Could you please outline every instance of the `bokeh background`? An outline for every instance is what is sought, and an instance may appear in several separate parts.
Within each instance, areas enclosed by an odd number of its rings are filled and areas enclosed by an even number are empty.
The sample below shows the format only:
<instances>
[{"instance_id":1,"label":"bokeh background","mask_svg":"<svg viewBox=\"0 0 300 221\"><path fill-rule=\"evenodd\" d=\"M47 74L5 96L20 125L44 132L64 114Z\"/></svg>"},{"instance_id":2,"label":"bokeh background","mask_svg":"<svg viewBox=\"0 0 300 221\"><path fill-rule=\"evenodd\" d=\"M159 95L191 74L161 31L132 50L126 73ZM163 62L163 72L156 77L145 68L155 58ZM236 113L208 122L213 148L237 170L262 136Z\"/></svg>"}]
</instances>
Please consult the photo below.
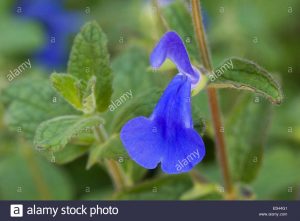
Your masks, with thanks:
<instances>
[{"instance_id":1,"label":"bokeh background","mask_svg":"<svg viewBox=\"0 0 300 221\"><path fill-rule=\"evenodd\" d=\"M79 155L62 164L51 162L32 146L32 136L28 136L27 128L33 128L30 121L21 126L16 125L10 117L10 102L3 96L3 92L18 82L32 75L42 75L47 82L47 77L54 71L65 72L70 50L74 37L84 23L91 20L96 20L107 35L111 62L115 76L114 85L114 96L117 97L129 88L133 90L136 95L151 87L164 88L172 75L172 71L153 72L149 70L148 57L155 43L166 29L165 20L172 22L172 18L178 16L168 9L174 1L161 1L123 0L106 1L102 0L79 1L45 0L1 0L0 5L0 122L0 199L170 199L219 199L217 194L210 192L212 188L208 185L193 186L187 174L175 176L164 176L159 170L147 171L130 162L125 165L127 172L131 174L138 188L129 190L115 196L108 173L99 165L86 170L87 154ZM300 0L275 0L271 1L249 0L238 1L234 0L214 1L202 0L206 31L214 65L219 65L226 57L237 56L253 60L271 72L282 85L284 96L283 104L272 106L271 114L258 116L259 121L264 121L266 117L270 118L262 130L265 141L263 145L264 152L260 170L256 178L249 183L235 183L244 198L255 199L300 199L300 95L299 91L300 75L299 37L300 29ZM209 183L217 184L217 190L222 192L222 181L215 155L211 124L205 90L193 99L193 105L200 109L202 117L207 123L204 138L207 150L207 157L196 169ZM249 94L241 91L221 89L220 94L224 122L232 115L233 107L238 101L240 94ZM169 28L177 30L185 29L183 37L191 54L198 50L194 41L192 29L188 29L192 24L183 22ZM8 74L30 58L32 68L25 70L10 83L7 79ZM248 137L252 140L240 141L252 143L260 137ZM225 133L230 130L230 124L224 128ZM245 124L251 123L245 115ZM246 125L255 129L257 124ZM182 0L178 4L189 4ZM19 111L24 111L21 104Z\"/></svg>"}]
</instances>

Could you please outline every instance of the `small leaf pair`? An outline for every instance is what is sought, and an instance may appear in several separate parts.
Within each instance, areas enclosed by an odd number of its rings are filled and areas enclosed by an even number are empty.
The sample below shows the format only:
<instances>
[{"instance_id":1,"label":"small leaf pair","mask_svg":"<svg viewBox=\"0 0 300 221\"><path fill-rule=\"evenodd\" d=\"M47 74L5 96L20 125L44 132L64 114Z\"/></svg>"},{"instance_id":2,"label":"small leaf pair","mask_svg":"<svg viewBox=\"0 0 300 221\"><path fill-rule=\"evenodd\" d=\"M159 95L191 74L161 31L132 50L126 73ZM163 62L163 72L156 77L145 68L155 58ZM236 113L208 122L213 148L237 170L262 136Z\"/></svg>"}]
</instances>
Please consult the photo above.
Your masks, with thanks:
<instances>
[{"instance_id":1,"label":"small leaf pair","mask_svg":"<svg viewBox=\"0 0 300 221\"><path fill-rule=\"evenodd\" d=\"M87 114L97 111L102 112L106 110L110 102L110 98L112 94L112 77L109 59L109 55L107 51L107 42L106 37L96 22L90 22L85 25L81 31L76 37L71 52L69 61L67 74L60 74L54 73L51 77L52 84L58 93L62 96L75 108Z\"/></svg>"}]
</instances>

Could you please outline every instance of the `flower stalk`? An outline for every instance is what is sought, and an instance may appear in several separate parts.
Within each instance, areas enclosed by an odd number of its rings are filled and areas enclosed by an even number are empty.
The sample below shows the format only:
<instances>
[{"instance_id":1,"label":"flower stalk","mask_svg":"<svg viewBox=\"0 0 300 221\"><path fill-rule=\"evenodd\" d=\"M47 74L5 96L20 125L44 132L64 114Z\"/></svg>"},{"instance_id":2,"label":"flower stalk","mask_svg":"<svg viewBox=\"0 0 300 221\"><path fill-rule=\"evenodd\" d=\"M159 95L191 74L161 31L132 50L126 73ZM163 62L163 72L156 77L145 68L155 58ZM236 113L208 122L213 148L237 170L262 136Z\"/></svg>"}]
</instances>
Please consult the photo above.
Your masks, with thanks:
<instances>
[{"instance_id":1,"label":"flower stalk","mask_svg":"<svg viewBox=\"0 0 300 221\"><path fill-rule=\"evenodd\" d=\"M214 130L215 135L216 149L220 166L221 168L225 188L226 192L226 199L234 199L234 190L233 185L230 174L229 169L226 151L225 141L224 138L222 130L221 132L222 124L220 114L220 110L218 101L217 92L215 88L208 88L208 92L209 104L210 107ZM213 69L208 48L207 46L205 33L203 24L202 19L200 1L196 0L191 0L192 8L192 14L194 26L195 33L203 63L204 66L208 72L212 72Z\"/></svg>"},{"instance_id":2,"label":"flower stalk","mask_svg":"<svg viewBox=\"0 0 300 221\"><path fill-rule=\"evenodd\" d=\"M118 163L113 160L107 159L105 159L105 165L111 178L116 191L121 191L125 187L130 185L130 183L128 179L126 177L122 169ZM108 138L107 131L106 133L105 129L102 124L98 127L95 127L94 131L99 142L105 142Z\"/></svg>"}]
</instances>

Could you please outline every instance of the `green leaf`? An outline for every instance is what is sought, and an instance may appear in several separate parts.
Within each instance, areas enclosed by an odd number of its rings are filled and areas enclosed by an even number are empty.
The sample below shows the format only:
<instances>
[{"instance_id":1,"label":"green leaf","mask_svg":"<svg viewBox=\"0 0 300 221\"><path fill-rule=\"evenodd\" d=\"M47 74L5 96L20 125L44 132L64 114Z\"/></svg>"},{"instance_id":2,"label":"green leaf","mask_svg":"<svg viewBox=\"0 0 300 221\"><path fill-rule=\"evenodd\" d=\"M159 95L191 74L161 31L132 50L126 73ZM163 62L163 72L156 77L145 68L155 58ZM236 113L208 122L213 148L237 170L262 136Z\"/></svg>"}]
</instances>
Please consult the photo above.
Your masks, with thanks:
<instances>
[{"instance_id":1,"label":"green leaf","mask_svg":"<svg viewBox=\"0 0 300 221\"><path fill-rule=\"evenodd\" d=\"M51 75L51 79L52 85L59 94L74 107L79 110L82 110L82 105L81 101L82 97L81 90L82 85L81 85L79 80L75 77L71 75L67 74L60 74L54 73Z\"/></svg>"},{"instance_id":2,"label":"green leaf","mask_svg":"<svg viewBox=\"0 0 300 221\"><path fill-rule=\"evenodd\" d=\"M102 160L104 159L112 159L116 160L121 157L123 158L128 156L126 151L122 144L121 140L120 139L119 134L113 134L108 140L103 143L99 145L96 145L91 149L87 165L87 169L91 168L92 166L98 162L104 161Z\"/></svg>"},{"instance_id":3,"label":"green leaf","mask_svg":"<svg viewBox=\"0 0 300 221\"><path fill-rule=\"evenodd\" d=\"M192 187L192 182L187 174L182 174L176 175L165 176L151 180L145 181L145 182L135 186L130 189L121 192L115 196L115 199L120 200L174 200L179 199L182 194Z\"/></svg>"},{"instance_id":4,"label":"green leaf","mask_svg":"<svg viewBox=\"0 0 300 221\"><path fill-rule=\"evenodd\" d=\"M54 73L51 75L51 79L52 85L57 92L76 109L82 111L87 114L94 112L96 104L95 97L95 91L94 93L96 80L94 76L93 75L87 84L84 82L69 74L60 74Z\"/></svg>"},{"instance_id":5,"label":"green leaf","mask_svg":"<svg viewBox=\"0 0 300 221\"><path fill-rule=\"evenodd\" d=\"M2 100L8 108L5 114L5 120L13 130L25 135L29 139L33 138L36 129L40 123L44 121L52 118L58 116L68 114L75 114L76 112L58 95L54 92L49 83L47 78L44 78L40 76L29 76L14 82L8 88L3 91L3 96L0 96Z\"/></svg>"},{"instance_id":6,"label":"green leaf","mask_svg":"<svg viewBox=\"0 0 300 221\"><path fill-rule=\"evenodd\" d=\"M292 142L296 145L299 150L300 148L300 123L299 112L294 110L300 110L300 98L297 93L295 93L293 99L291 96L288 101L289 102L285 102L277 109L276 110L274 114L274 121L272 124L270 136L271 137L270 141L274 144L278 144L279 142L283 142L284 144L288 142Z\"/></svg>"},{"instance_id":7,"label":"green leaf","mask_svg":"<svg viewBox=\"0 0 300 221\"><path fill-rule=\"evenodd\" d=\"M70 200L73 196L73 189L66 173L41 157L35 152L31 148L22 146L22 148L18 148L18 152L11 153L11 155L1 159L0 166L0 199L5 200Z\"/></svg>"},{"instance_id":8,"label":"green leaf","mask_svg":"<svg viewBox=\"0 0 300 221\"><path fill-rule=\"evenodd\" d=\"M181 37L185 43L187 49L192 59L196 61L199 61L199 55L195 37L194 36L194 30L191 15L184 1L177 0L170 4L166 7L162 9L162 14L165 19L170 30L176 30L176 31Z\"/></svg>"},{"instance_id":9,"label":"green leaf","mask_svg":"<svg viewBox=\"0 0 300 221\"><path fill-rule=\"evenodd\" d=\"M109 104L112 93L112 75L109 60L109 55L107 49L107 40L105 35L101 29L96 22L88 22L82 29L80 33L76 36L71 52L68 64L68 73L73 75L79 79L88 82L92 76L96 76L96 81L95 92L96 96L97 110L101 112L106 110Z\"/></svg>"},{"instance_id":10,"label":"green leaf","mask_svg":"<svg viewBox=\"0 0 300 221\"><path fill-rule=\"evenodd\" d=\"M152 86L157 85L155 81L156 79L158 84L162 82L163 75L148 70L149 64L149 56L148 52L144 49L136 46L131 46L126 49L114 59L112 63L112 67L114 75L113 89L114 93L113 94L113 98L117 98L121 96L125 92L131 89L135 95Z\"/></svg>"},{"instance_id":11,"label":"green leaf","mask_svg":"<svg viewBox=\"0 0 300 221\"><path fill-rule=\"evenodd\" d=\"M101 117L95 116L88 117L82 116L60 116L44 122L40 124L36 131L34 142L35 146L41 149L47 149L54 152L58 151L65 147L68 142L74 137L78 136L78 134L82 133L85 129L100 125L103 121Z\"/></svg>"},{"instance_id":12,"label":"green leaf","mask_svg":"<svg viewBox=\"0 0 300 221\"><path fill-rule=\"evenodd\" d=\"M242 97L236 104L226 122L225 131L226 139L228 147L228 154L230 165L231 173L235 181L249 182L253 181L257 174L261 166L265 142L271 115L271 105L261 97L255 97L254 99L248 95Z\"/></svg>"},{"instance_id":13,"label":"green leaf","mask_svg":"<svg viewBox=\"0 0 300 221\"><path fill-rule=\"evenodd\" d=\"M83 155L89 150L90 146L76 145L71 144L67 144L63 149L57 152L51 152L47 151L45 152L39 151L43 154L44 153L49 161L60 165L62 164L66 164L75 160Z\"/></svg>"},{"instance_id":14,"label":"green leaf","mask_svg":"<svg viewBox=\"0 0 300 221\"><path fill-rule=\"evenodd\" d=\"M290 146L288 145L280 146L272 147L271 151L266 152L264 161L262 167L262 169L259 175L253 184L253 188L259 199L272 199L279 192L284 192L291 195L294 193L299 186L300 179L300 175L299 171L300 165L299 156L300 158L299 152L294 152L287 148ZM288 192L290 186L293 188L292 192Z\"/></svg>"},{"instance_id":15,"label":"green leaf","mask_svg":"<svg viewBox=\"0 0 300 221\"><path fill-rule=\"evenodd\" d=\"M94 76L92 76L87 83L86 88L84 91L82 101L83 108L83 112L87 114L92 113L95 111L96 107L95 87L96 83L96 77Z\"/></svg>"},{"instance_id":16,"label":"green leaf","mask_svg":"<svg viewBox=\"0 0 300 221\"><path fill-rule=\"evenodd\" d=\"M262 95L269 99L273 103L280 104L283 98L283 94L279 85L274 79L270 73L269 73L261 67L251 61L246 60L238 58L229 58L224 61L222 65L215 69L212 74L209 75L210 82L209 85L213 87L224 88L229 88L249 90Z\"/></svg>"}]
</instances>

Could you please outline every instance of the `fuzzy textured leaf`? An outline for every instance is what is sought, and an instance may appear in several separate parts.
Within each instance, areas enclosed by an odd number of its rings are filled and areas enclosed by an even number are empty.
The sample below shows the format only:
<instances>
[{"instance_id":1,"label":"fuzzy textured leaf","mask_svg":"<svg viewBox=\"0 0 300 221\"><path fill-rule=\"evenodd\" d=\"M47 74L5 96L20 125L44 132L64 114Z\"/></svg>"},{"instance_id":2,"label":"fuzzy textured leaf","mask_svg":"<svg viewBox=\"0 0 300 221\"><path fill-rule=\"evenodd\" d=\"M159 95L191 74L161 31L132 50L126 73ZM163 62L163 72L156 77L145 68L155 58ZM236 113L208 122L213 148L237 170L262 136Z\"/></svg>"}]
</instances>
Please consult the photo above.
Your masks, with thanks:
<instances>
[{"instance_id":1,"label":"fuzzy textured leaf","mask_svg":"<svg viewBox=\"0 0 300 221\"><path fill-rule=\"evenodd\" d=\"M270 73L269 73L261 67L251 61L246 60L238 58L229 58L224 61L219 67L215 69L213 73L208 76L210 80L209 85L213 87L224 88L229 88L249 90L262 95L269 99L273 103L280 104L283 98L283 96L280 85L276 82Z\"/></svg>"},{"instance_id":2,"label":"fuzzy textured leaf","mask_svg":"<svg viewBox=\"0 0 300 221\"><path fill-rule=\"evenodd\" d=\"M96 79L93 75L87 83L78 79L70 74L61 74L53 73L51 76L52 85L57 92L76 109L82 111L87 114L94 112L96 106L95 95L95 87Z\"/></svg>"},{"instance_id":3,"label":"fuzzy textured leaf","mask_svg":"<svg viewBox=\"0 0 300 221\"><path fill-rule=\"evenodd\" d=\"M60 150L65 147L68 142L74 137L79 136L77 135L86 129L86 128L90 128L99 125L104 122L101 117L95 116L88 117L82 116L60 116L44 122L40 124L36 131L35 137L34 139L34 143L36 147L43 150L47 150L55 152Z\"/></svg>"},{"instance_id":4,"label":"fuzzy textured leaf","mask_svg":"<svg viewBox=\"0 0 300 221\"><path fill-rule=\"evenodd\" d=\"M67 144L64 148L59 151L54 153L53 152L45 151L46 152L39 151L43 154L44 153L46 157L50 162L55 163L60 165L69 163L80 157L86 153L89 149L90 146L79 145Z\"/></svg>"},{"instance_id":5,"label":"fuzzy textured leaf","mask_svg":"<svg viewBox=\"0 0 300 221\"><path fill-rule=\"evenodd\" d=\"M51 79L52 85L57 92L67 101L75 108L79 110L82 110L82 104L81 102L82 96L80 88L83 86L81 84L80 86L80 81L75 77L71 75L67 74L62 74L54 73L51 75Z\"/></svg>"},{"instance_id":6,"label":"fuzzy textured leaf","mask_svg":"<svg viewBox=\"0 0 300 221\"><path fill-rule=\"evenodd\" d=\"M72 114L78 113L69 105L52 89L50 83L49 85L48 79L40 76L30 76L23 79L19 80L15 82L9 87L3 91L1 98L5 104L8 108L5 114L5 118L12 130L17 131L21 134L25 135L27 138L32 139L39 124L44 121L61 115Z\"/></svg>"},{"instance_id":7,"label":"fuzzy textured leaf","mask_svg":"<svg viewBox=\"0 0 300 221\"><path fill-rule=\"evenodd\" d=\"M261 97L256 97L252 98L252 96L246 95L241 98L233 109L230 116L227 118L226 127L226 139L228 146L228 154L230 166L233 177L236 181L240 181L248 183L254 180L257 175L262 163L263 154L266 135L267 133L271 115L271 104Z\"/></svg>"},{"instance_id":8,"label":"fuzzy textured leaf","mask_svg":"<svg viewBox=\"0 0 300 221\"><path fill-rule=\"evenodd\" d=\"M81 31L76 37L74 41L69 60L68 65L68 73L74 75L79 79L88 82L92 76L96 76L96 84L95 89L97 108L98 111L102 112L106 110L109 104L112 93L112 76L111 69L109 61L109 55L107 49L107 41L106 37L104 33L101 29L96 22L89 22L83 27Z\"/></svg>"}]
</instances>

